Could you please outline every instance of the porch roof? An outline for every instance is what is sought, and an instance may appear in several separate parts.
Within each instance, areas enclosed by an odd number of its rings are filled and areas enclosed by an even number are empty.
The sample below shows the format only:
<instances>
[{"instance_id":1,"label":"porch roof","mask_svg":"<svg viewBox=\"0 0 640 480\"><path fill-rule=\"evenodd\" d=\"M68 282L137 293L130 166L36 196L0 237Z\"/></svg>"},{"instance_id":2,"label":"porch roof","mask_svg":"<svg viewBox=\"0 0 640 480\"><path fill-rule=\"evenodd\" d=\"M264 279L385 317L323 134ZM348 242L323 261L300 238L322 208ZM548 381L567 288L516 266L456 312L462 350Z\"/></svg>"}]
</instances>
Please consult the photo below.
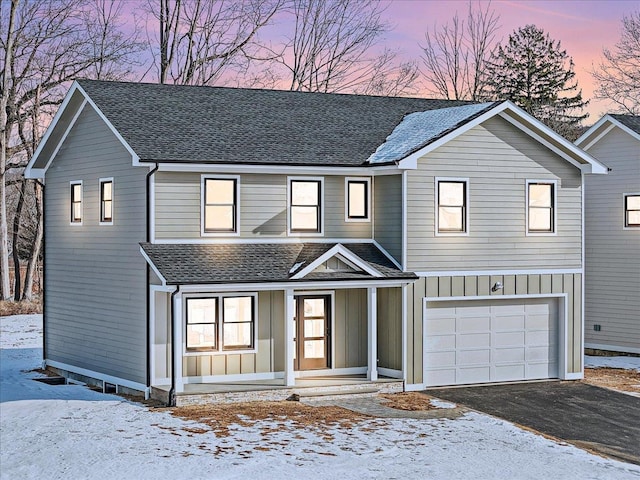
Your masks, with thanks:
<instances>
[{"instance_id":1,"label":"porch roof","mask_svg":"<svg viewBox=\"0 0 640 480\"><path fill-rule=\"evenodd\" d=\"M413 280L417 276L411 272L402 272L374 243L267 243L263 244L249 243L225 244L159 244L141 243L142 254L167 284L174 285L312 281L382 280L397 279ZM346 252L351 259L356 259L373 271L378 272L378 276L357 267L350 271L311 271L304 276L296 275L339 244L341 252Z\"/></svg>"}]
</instances>

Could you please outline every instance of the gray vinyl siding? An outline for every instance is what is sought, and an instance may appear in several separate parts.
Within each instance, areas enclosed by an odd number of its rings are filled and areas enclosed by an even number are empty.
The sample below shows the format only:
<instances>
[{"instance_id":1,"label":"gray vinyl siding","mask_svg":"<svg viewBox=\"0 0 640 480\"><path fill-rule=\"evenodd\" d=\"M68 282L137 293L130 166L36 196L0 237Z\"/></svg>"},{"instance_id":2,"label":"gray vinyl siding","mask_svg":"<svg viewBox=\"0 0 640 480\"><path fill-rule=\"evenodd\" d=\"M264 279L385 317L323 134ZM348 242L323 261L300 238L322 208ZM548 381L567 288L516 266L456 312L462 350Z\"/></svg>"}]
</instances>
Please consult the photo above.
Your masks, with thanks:
<instances>
[{"instance_id":1,"label":"gray vinyl siding","mask_svg":"<svg viewBox=\"0 0 640 480\"><path fill-rule=\"evenodd\" d=\"M374 183L374 238L397 262L402 263L402 175L375 176Z\"/></svg>"},{"instance_id":2,"label":"gray vinyl siding","mask_svg":"<svg viewBox=\"0 0 640 480\"><path fill-rule=\"evenodd\" d=\"M612 168L608 175L586 175L585 200L586 217L585 300L585 345L609 346L611 350L640 352L640 229L624 229L624 215L623 194L640 193L640 142L616 126L587 152ZM599 332L594 331L594 324L602 325Z\"/></svg>"},{"instance_id":3,"label":"gray vinyl siding","mask_svg":"<svg viewBox=\"0 0 640 480\"><path fill-rule=\"evenodd\" d=\"M378 367L402 371L402 288L383 288L377 290L377 311Z\"/></svg>"},{"instance_id":4,"label":"gray vinyl siding","mask_svg":"<svg viewBox=\"0 0 640 480\"><path fill-rule=\"evenodd\" d=\"M202 355L184 355L183 360L183 375L191 376L227 375L278 372L284 371L284 353L285 349L284 326L284 291L260 291L258 295L258 315L256 322L258 333L257 347L255 353ZM367 293L365 289L351 289L334 291L333 346L334 350L331 355L334 360L333 368L363 367L367 365Z\"/></svg>"},{"instance_id":5,"label":"gray vinyl siding","mask_svg":"<svg viewBox=\"0 0 640 480\"><path fill-rule=\"evenodd\" d=\"M430 271L563 268L581 268L581 175L579 170L501 118L492 118L431 152L419 160L417 170L408 171L408 202L408 271ZM435 236L435 177L468 178L468 236ZM526 236L526 184L527 180L557 180L557 215L556 236Z\"/></svg>"},{"instance_id":6,"label":"gray vinyl siding","mask_svg":"<svg viewBox=\"0 0 640 480\"><path fill-rule=\"evenodd\" d=\"M45 254L46 283L45 287L46 359L140 383L146 384L146 264L139 252L138 243L145 240L145 177L147 169L133 167L130 155L91 107L87 105L69 134L46 175L45 204L46 231ZM113 177L113 225L99 225L99 178ZM83 181L83 217L81 226L70 225L70 181Z\"/></svg>"},{"instance_id":7,"label":"gray vinyl siding","mask_svg":"<svg viewBox=\"0 0 640 480\"><path fill-rule=\"evenodd\" d=\"M567 350L567 372L578 373L582 371L583 348L582 343L582 280L580 274L546 274L542 275L451 276L420 278L414 283L408 286L407 327L407 384L423 384L423 301L425 297L436 298L459 297L493 297L497 299L506 295L526 295L567 294L566 311L567 312L565 345L560 347ZM491 286L498 281L503 282L504 288L496 292L491 292Z\"/></svg>"},{"instance_id":8,"label":"gray vinyl siding","mask_svg":"<svg viewBox=\"0 0 640 480\"><path fill-rule=\"evenodd\" d=\"M155 235L157 239L201 239L201 173L157 172L155 176ZM278 238L287 236L287 175L274 175L240 174L240 238ZM324 180L324 202L323 206L324 226L323 238L371 238L372 222L345 222L345 176L326 176ZM226 238L238 238L234 235Z\"/></svg>"}]
</instances>

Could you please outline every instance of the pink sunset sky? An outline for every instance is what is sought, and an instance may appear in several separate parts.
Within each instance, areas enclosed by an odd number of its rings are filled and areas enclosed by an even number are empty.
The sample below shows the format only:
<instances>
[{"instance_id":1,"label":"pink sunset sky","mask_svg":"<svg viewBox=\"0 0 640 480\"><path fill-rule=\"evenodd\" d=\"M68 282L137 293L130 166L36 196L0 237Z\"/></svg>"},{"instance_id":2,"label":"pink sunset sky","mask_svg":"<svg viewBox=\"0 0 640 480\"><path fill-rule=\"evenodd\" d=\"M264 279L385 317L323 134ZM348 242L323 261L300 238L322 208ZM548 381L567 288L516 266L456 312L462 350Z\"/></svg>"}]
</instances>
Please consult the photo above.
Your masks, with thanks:
<instances>
[{"instance_id":1,"label":"pink sunset sky","mask_svg":"<svg viewBox=\"0 0 640 480\"><path fill-rule=\"evenodd\" d=\"M561 45L574 60L576 76L584 97L590 100L593 96L594 86L590 71L600 60L603 48L612 49L619 39L620 35L622 17L640 9L640 0L611 0L607 1L591 0L543 0L531 1L495 0L490 4L500 17L498 37L506 41L509 34L518 28L527 24L533 24L550 34L552 39L561 41ZM466 14L468 2L464 0L431 1L427 0L395 0L390 3L385 15L395 28L387 35L386 44L391 47L395 46L408 58L419 58L422 53L419 44L424 44L424 32L436 23L440 25L451 19L456 9L463 18ZM586 121L587 125L593 123L609 109L606 102L592 100L587 109L591 115ZM487 3L481 0L483 6Z\"/></svg>"}]
</instances>

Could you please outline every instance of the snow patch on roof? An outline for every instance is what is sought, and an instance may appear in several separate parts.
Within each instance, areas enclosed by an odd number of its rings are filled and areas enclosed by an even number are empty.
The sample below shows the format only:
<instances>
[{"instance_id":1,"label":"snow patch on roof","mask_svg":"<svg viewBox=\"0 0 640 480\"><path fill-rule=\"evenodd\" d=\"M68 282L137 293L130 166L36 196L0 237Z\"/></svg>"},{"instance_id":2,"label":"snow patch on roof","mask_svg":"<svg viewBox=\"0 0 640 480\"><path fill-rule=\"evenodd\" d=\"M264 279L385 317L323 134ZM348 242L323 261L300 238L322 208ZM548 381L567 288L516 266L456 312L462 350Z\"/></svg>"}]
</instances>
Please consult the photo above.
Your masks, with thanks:
<instances>
[{"instance_id":1,"label":"snow patch on roof","mask_svg":"<svg viewBox=\"0 0 640 480\"><path fill-rule=\"evenodd\" d=\"M406 115L387 138L367 160L368 164L387 163L402 159L441 136L446 132L456 127L495 104L491 102L412 113Z\"/></svg>"}]
</instances>

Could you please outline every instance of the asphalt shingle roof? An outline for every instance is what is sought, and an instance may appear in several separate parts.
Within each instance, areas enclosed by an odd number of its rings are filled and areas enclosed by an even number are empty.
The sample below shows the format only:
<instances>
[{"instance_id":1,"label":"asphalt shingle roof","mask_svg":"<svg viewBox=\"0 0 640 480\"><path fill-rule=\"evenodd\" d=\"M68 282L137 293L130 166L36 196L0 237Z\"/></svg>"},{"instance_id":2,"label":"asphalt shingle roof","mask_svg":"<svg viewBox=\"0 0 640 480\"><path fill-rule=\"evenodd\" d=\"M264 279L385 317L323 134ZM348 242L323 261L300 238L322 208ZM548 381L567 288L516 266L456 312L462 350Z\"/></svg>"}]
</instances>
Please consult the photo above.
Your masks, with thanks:
<instances>
[{"instance_id":1,"label":"asphalt shingle roof","mask_svg":"<svg viewBox=\"0 0 640 480\"><path fill-rule=\"evenodd\" d=\"M396 127L386 140L367 161L371 164L388 163L398 161L415 152L450 132L498 104L491 102L490 103L474 104L413 113L407 115Z\"/></svg>"},{"instance_id":2,"label":"asphalt shingle roof","mask_svg":"<svg viewBox=\"0 0 640 480\"><path fill-rule=\"evenodd\" d=\"M612 117L621 123L635 132L640 134L640 116L632 115L614 114L610 114L611 118Z\"/></svg>"},{"instance_id":3,"label":"asphalt shingle roof","mask_svg":"<svg viewBox=\"0 0 640 480\"><path fill-rule=\"evenodd\" d=\"M322 244L312 243L286 244L159 244L141 243L142 248L149 259L169 284L175 285L194 284L245 283L323 280L341 280L412 279L416 278L414 274L401 271L372 243L341 244L347 249L381 273L383 277L375 277L362 272L345 272L333 273L313 272L299 280L292 280L291 276L337 244L335 243ZM295 263L305 262L294 273L290 272Z\"/></svg>"},{"instance_id":4,"label":"asphalt shingle roof","mask_svg":"<svg viewBox=\"0 0 640 480\"><path fill-rule=\"evenodd\" d=\"M463 101L457 101L267 90L78 80L81 87L143 161L306 165L329 166L361 166L375 152L407 114L470 104Z\"/></svg>"}]
</instances>

